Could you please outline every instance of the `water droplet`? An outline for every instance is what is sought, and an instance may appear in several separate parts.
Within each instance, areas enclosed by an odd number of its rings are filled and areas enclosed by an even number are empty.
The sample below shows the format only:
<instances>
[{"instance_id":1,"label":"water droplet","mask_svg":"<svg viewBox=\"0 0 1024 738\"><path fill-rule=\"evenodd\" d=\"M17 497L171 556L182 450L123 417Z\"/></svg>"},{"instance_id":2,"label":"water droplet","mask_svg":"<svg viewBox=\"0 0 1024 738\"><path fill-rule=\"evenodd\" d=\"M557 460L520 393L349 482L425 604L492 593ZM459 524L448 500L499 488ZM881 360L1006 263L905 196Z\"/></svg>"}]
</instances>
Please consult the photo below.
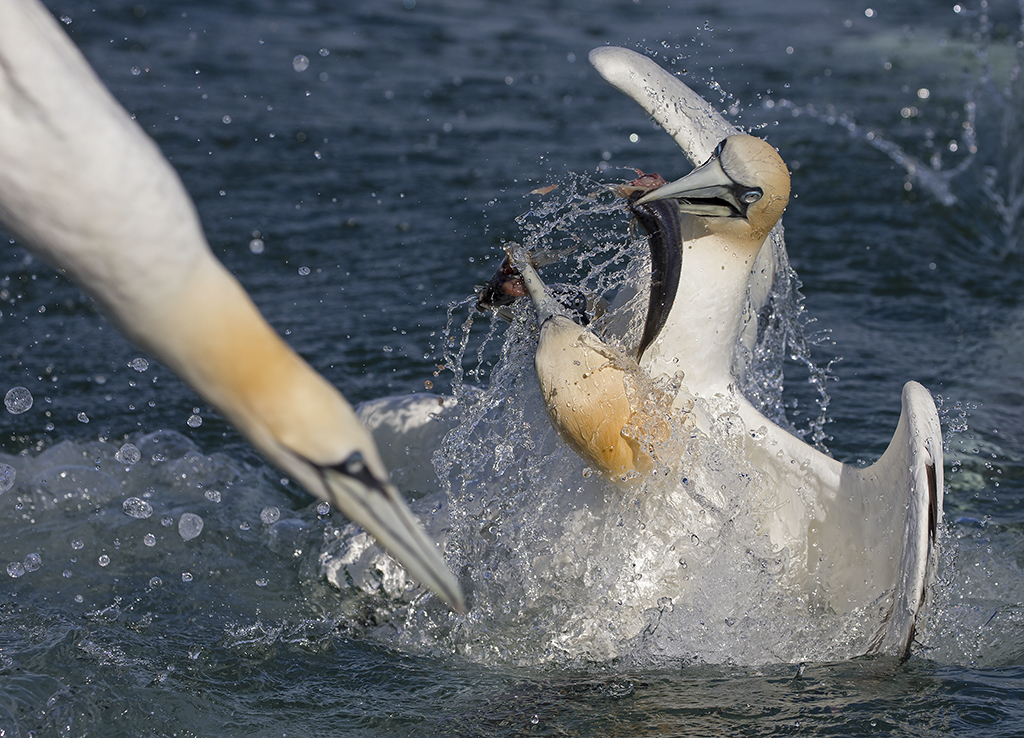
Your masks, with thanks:
<instances>
[{"instance_id":1,"label":"water droplet","mask_svg":"<svg viewBox=\"0 0 1024 738\"><path fill-rule=\"evenodd\" d=\"M186 541L191 540L199 536L203 528L204 523L201 517L193 513L183 513L178 524L178 531L180 536Z\"/></svg>"},{"instance_id":2,"label":"water droplet","mask_svg":"<svg viewBox=\"0 0 1024 738\"><path fill-rule=\"evenodd\" d=\"M204 495L208 500L215 503L219 503L221 500L221 494L219 491L210 489L205 492Z\"/></svg>"},{"instance_id":3,"label":"water droplet","mask_svg":"<svg viewBox=\"0 0 1024 738\"><path fill-rule=\"evenodd\" d=\"M72 541L71 546L74 550L81 550L84 546L83 541L77 539Z\"/></svg>"},{"instance_id":4,"label":"water droplet","mask_svg":"<svg viewBox=\"0 0 1024 738\"><path fill-rule=\"evenodd\" d=\"M304 55L300 54L294 57L292 63L293 69L297 72L302 72L309 68L310 62L309 58Z\"/></svg>"},{"instance_id":5,"label":"water droplet","mask_svg":"<svg viewBox=\"0 0 1024 738\"><path fill-rule=\"evenodd\" d=\"M138 462L141 457L141 452L136 446L130 443L124 443L115 454L116 461L130 466Z\"/></svg>"},{"instance_id":6,"label":"water droplet","mask_svg":"<svg viewBox=\"0 0 1024 738\"><path fill-rule=\"evenodd\" d=\"M11 489L14 484L16 477L16 469L8 464L0 463L0 495Z\"/></svg>"},{"instance_id":7,"label":"water droplet","mask_svg":"<svg viewBox=\"0 0 1024 738\"><path fill-rule=\"evenodd\" d=\"M429 380L425 380L424 385L425 389L430 390L432 390L434 385L432 381L428 379Z\"/></svg>"},{"instance_id":8,"label":"water droplet","mask_svg":"<svg viewBox=\"0 0 1024 738\"><path fill-rule=\"evenodd\" d=\"M251 526L249 522L245 521L243 521L243 522L239 524L239 529L243 531L247 531L251 529Z\"/></svg>"},{"instance_id":9,"label":"water droplet","mask_svg":"<svg viewBox=\"0 0 1024 738\"><path fill-rule=\"evenodd\" d=\"M302 276L306 276L310 274L310 268L305 266L303 266L298 269L298 274Z\"/></svg>"},{"instance_id":10,"label":"water droplet","mask_svg":"<svg viewBox=\"0 0 1024 738\"><path fill-rule=\"evenodd\" d=\"M21 562L13 562L8 564L7 569L8 575L12 578L18 578L26 574L24 566Z\"/></svg>"},{"instance_id":11,"label":"water droplet","mask_svg":"<svg viewBox=\"0 0 1024 738\"><path fill-rule=\"evenodd\" d=\"M152 547L156 545L156 538L154 534L149 533L144 536L143 541L144 545L148 547Z\"/></svg>"},{"instance_id":12,"label":"water droplet","mask_svg":"<svg viewBox=\"0 0 1024 738\"><path fill-rule=\"evenodd\" d=\"M110 562L110 557L105 554L98 557L98 564L102 567L106 567Z\"/></svg>"},{"instance_id":13,"label":"water droplet","mask_svg":"<svg viewBox=\"0 0 1024 738\"><path fill-rule=\"evenodd\" d=\"M146 501L137 497L130 497L124 501L122 506L125 514L132 518L141 519L149 518L153 514L152 506Z\"/></svg>"},{"instance_id":14,"label":"water droplet","mask_svg":"<svg viewBox=\"0 0 1024 738\"><path fill-rule=\"evenodd\" d=\"M389 345L384 345L382 348L383 352L387 353L391 353L393 352L393 348Z\"/></svg>"},{"instance_id":15,"label":"water droplet","mask_svg":"<svg viewBox=\"0 0 1024 738\"><path fill-rule=\"evenodd\" d=\"M513 460L514 454L514 448L509 444L499 444L495 446L494 453L495 459L493 467L498 474L502 474Z\"/></svg>"},{"instance_id":16,"label":"water droplet","mask_svg":"<svg viewBox=\"0 0 1024 738\"><path fill-rule=\"evenodd\" d=\"M695 534L691 534L691 541L694 546L695 546L699 545L700 541L699 537Z\"/></svg>"},{"instance_id":17,"label":"water droplet","mask_svg":"<svg viewBox=\"0 0 1024 738\"><path fill-rule=\"evenodd\" d=\"M149 362L145 359L141 357L138 357L129 362L128 365L131 368L141 373L147 371L149 367Z\"/></svg>"},{"instance_id":18,"label":"water droplet","mask_svg":"<svg viewBox=\"0 0 1024 738\"><path fill-rule=\"evenodd\" d=\"M65 24L65 25L69 25L73 22L71 17L66 15L62 15L60 18L61 22Z\"/></svg>"},{"instance_id":19,"label":"water droplet","mask_svg":"<svg viewBox=\"0 0 1024 738\"><path fill-rule=\"evenodd\" d=\"M135 66L131 67L130 72L133 76L140 76L142 70L138 66Z\"/></svg>"},{"instance_id":20,"label":"water droplet","mask_svg":"<svg viewBox=\"0 0 1024 738\"><path fill-rule=\"evenodd\" d=\"M73 574L72 570L67 569L62 572L62 576L67 579L72 578Z\"/></svg>"},{"instance_id":21,"label":"water droplet","mask_svg":"<svg viewBox=\"0 0 1024 738\"><path fill-rule=\"evenodd\" d=\"M162 581L160 577L154 575L149 581L149 587L154 589L162 586Z\"/></svg>"},{"instance_id":22,"label":"water droplet","mask_svg":"<svg viewBox=\"0 0 1024 738\"><path fill-rule=\"evenodd\" d=\"M329 515L331 511L330 503L323 501L318 504L317 509L317 513L320 515Z\"/></svg>"},{"instance_id":23,"label":"water droplet","mask_svg":"<svg viewBox=\"0 0 1024 738\"><path fill-rule=\"evenodd\" d=\"M260 238L253 238L249 243L249 248L252 254L263 254L265 247L265 242Z\"/></svg>"},{"instance_id":24,"label":"water droplet","mask_svg":"<svg viewBox=\"0 0 1024 738\"><path fill-rule=\"evenodd\" d=\"M192 414L187 420L187 425L193 428L196 428L202 425L203 420L200 415Z\"/></svg>"},{"instance_id":25,"label":"water droplet","mask_svg":"<svg viewBox=\"0 0 1024 738\"><path fill-rule=\"evenodd\" d=\"M20 386L11 388L6 394L4 401L8 412L14 415L21 414L28 411L33 406L33 398L31 393L27 388Z\"/></svg>"},{"instance_id":26,"label":"water droplet","mask_svg":"<svg viewBox=\"0 0 1024 738\"><path fill-rule=\"evenodd\" d=\"M164 527L171 527L174 523L174 518L171 516L164 516L161 520L161 525Z\"/></svg>"},{"instance_id":27,"label":"water droplet","mask_svg":"<svg viewBox=\"0 0 1024 738\"><path fill-rule=\"evenodd\" d=\"M89 423L90 420L84 411L78 414L77 417L78 420L83 423Z\"/></svg>"},{"instance_id":28,"label":"water droplet","mask_svg":"<svg viewBox=\"0 0 1024 738\"><path fill-rule=\"evenodd\" d=\"M261 511L260 516L262 522L266 525L270 525L278 521L280 517L280 512L278 508L274 506L267 506Z\"/></svg>"},{"instance_id":29,"label":"water droplet","mask_svg":"<svg viewBox=\"0 0 1024 738\"><path fill-rule=\"evenodd\" d=\"M229 124L233 121L232 120L230 115L224 115L222 118L222 122L225 124Z\"/></svg>"},{"instance_id":30,"label":"water droplet","mask_svg":"<svg viewBox=\"0 0 1024 738\"><path fill-rule=\"evenodd\" d=\"M74 596L74 601L77 603L81 604L84 600L84 599L83 595L79 594Z\"/></svg>"},{"instance_id":31,"label":"water droplet","mask_svg":"<svg viewBox=\"0 0 1024 738\"><path fill-rule=\"evenodd\" d=\"M26 556L23 563L26 571L33 572L39 569L42 565L42 559L40 554L33 552Z\"/></svg>"},{"instance_id":32,"label":"water droplet","mask_svg":"<svg viewBox=\"0 0 1024 738\"><path fill-rule=\"evenodd\" d=\"M265 587L269 584L269 580L266 578L259 578L254 581L258 587Z\"/></svg>"},{"instance_id":33,"label":"water droplet","mask_svg":"<svg viewBox=\"0 0 1024 738\"><path fill-rule=\"evenodd\" d=\"M189 572L183 572L181 576L182 582L187 583L193 581L193 575Z\"/></svg>"}]
</instances>

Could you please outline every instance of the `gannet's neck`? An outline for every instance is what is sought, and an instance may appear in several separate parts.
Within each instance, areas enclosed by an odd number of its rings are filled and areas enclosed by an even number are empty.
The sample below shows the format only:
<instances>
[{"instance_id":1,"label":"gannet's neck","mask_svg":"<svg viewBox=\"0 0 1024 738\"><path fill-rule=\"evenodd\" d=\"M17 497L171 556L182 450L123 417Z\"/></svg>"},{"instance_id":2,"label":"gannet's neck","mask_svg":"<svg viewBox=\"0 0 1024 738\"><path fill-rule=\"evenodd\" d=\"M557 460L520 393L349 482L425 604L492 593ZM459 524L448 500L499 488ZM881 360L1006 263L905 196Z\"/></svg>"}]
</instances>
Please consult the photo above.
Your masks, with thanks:
<instances>
[{"instance_id":1,"label":"gannet's neck","mask_svg":"<svg viewBox=\"0 0 1024 738\"><path fill-rule=\"evenodd\" d=\"M647 351L640 365L652 376L672 376L681 371L685 386L694 396L707 396L727 392L732 380L733 352L747 316L746 288L756 251L735 242L727 233L713 232L706 225L708 219L682 215L683 252L682 274L671 312L662 331Z\"/></svg>"},{"instance_id":2,"label":"gannet's neck","mask_svg":"<svg viewBox=\"0 0 1024 738\"><path fill-rule=\"evenodd\" d=\"M110 95L47 10L33 0L0 0L0 221L30 249L57 267L93 297L128 337L168 365L230 420L262 453L311 492L331 502L379 539L412 573L460 610L463 599L433 542L424 533L391 483L373 442L342 395L289 348L262 317L242 286L211 253L193 205L179 178L152 141Z\"/></svg>"}]
</instances>

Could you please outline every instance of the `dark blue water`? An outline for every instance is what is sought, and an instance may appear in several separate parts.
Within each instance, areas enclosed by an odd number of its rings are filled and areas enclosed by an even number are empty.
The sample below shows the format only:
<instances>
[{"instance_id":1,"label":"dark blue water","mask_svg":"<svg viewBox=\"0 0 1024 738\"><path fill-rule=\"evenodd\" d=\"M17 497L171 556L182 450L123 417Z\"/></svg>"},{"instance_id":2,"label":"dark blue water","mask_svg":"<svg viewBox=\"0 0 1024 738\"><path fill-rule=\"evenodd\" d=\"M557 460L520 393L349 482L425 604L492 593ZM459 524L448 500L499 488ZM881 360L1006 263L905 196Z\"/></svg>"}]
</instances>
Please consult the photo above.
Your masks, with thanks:
<instances>
[{"instance_id":1,"label":"dark blue water","mask_svg":"<svg viewBox=\"0 0 1024 738\"><path fill-rule=\"evenodd\" d=\"M790 258L802 280L814 361L830 368L827 445L843 461L873 460L883 451L898 417L900 386L914 378L940 396L948 442L944 562L910 660L741 666L626 652L609 661L538 658L507 646L531 633L453 645L413 632L432 617L389 620L372 600L332 588L318 575L317 548L340 525L260 459L217 415L157 362L141 373L128 364L140 356L67 281L14 244L0 252L0 371L4 390L23 385L35 399L28 413L0 415L0 451L19 458L19 486L1 496L0 560L5 566L38 552L43 566L0 582L0 735L825 735L1015 735L1024 730L1024 430L1024 249L1018 200L1024 192L1024 97L1013 74L1021 42L1019 8L1012 3L883 2L868 8L837 2L716 3L704 6L643 2L539 3L103 3L69 2L51 7L114 94L163 148L195 200L211 243L279 331L354 402L452 385L443 352L448 306L467 297L496 267L504 240L521 238L515 218L533 206L529 191L577 172L605 182L633 178L628 166L679 177L688 167L669 139L587 65L588 50L609 43L647 51L778 148L793 172L794 197L784 219ZM819 393L795 360L787 364L787 404L798 427L817 417ZM153 462L124 471L113 455L128 438ZM123 515L121 499L148 494L155 514L143 521ZM185 511L203 515L205 534L184 542L176 527ZM473 329L467 370L490 323L481 318ZM484 346L483 372L498 359L494 340ZM259 515L277 507L284 523L268 527ZM455 310L455 333L468 312Z\"/></svg>"}]
</instances>

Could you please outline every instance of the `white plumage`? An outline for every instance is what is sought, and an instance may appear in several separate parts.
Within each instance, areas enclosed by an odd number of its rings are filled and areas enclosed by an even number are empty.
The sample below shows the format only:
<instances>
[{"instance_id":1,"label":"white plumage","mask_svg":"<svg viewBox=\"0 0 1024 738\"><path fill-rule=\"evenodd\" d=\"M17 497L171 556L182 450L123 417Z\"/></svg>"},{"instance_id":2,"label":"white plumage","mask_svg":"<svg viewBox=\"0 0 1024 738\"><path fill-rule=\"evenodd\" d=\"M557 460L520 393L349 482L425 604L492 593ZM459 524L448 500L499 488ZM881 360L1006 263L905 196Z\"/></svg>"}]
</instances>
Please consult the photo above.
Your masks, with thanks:
<instances>
[{"instance_id":1,"label":"white plumage","mask_svg":"<svg viewBox=\"0 0 1024 738\"><path fill-rule=\"evenodd\" d=\"M461 593L434 543L424 533L390 480L373 442L342 395L285 344L262 317L243 288L210 251L193 205L178 177L156 147L109 94L52 16L34 0L0 0L0 221L29 248L66 274L96 301L129 338L168 365L232 422L267 458L316 495L327 500L374 535L415 576L459 610L463 607Z\"/></svg>"},{"instance_id":2,"label":"white plumage","mask_svg":"<svg viewBox=\"0 0 1024 738\"><path fill-rule=\"evenodd\" d=\"M733 351L748 329L749 303L766 297L774 267L774 251L764 245L789 199L789 176L779 155L763 141L737 132L686 86L645 57L623 49L600 48L590 54L597 71L654 116L694 163L704 163L690 175L647 194L639 203L672 197L680 205L683 257L680 281L667 323L641 359L640 370L652 377L683 375L683 387L676 405L695 397L705 401L693 416L698 428L709 428L708 408L727 408L743 421L744 454L764 478L761 494L769 498L761 528L776 549L790 551L792 583L814 595L830 611L839 614L860 608L880 610L880 623L867 652L906 656L935 558L943 488L942 439L937 413L929 391L913 381L904 386L900 421L889 447L878 462L864 469L841 464L774 424L737 391L732 369ZM577 363L602 362L606 353L593 334L566 336L568 331L545 331L546 321L541 327L537 371L551 418L570 445L590 461L601 456L593 433L580 433L576 417L568 421L544 389L552 383L552 363L570 345ZM575 394L586 397L588 409L622 404L619 389L611 392L594 371L573 382ZM542 320L557 312L527 263L525 278ZM620 425L632 413L628 408L614 415ZM600 426L606 418L591 418L588 428Z\"/></svg>"}]
</instances>

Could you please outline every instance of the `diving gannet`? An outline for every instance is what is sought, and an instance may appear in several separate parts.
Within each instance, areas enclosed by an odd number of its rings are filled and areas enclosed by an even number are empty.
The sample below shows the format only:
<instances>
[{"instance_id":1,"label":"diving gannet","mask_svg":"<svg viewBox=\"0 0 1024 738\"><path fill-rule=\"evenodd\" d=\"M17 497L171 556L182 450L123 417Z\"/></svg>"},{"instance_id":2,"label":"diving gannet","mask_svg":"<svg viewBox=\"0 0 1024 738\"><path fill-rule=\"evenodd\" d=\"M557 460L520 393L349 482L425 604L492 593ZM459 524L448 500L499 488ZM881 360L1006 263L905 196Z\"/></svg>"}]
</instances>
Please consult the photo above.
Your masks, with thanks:
<instances>
[{"instance_id":1,"label":"diving gannet","mask_svg":"<svg viewBox=\"0 0 1024 738\"><path fill-rule=\"evenodd\" d=\"M373 442L342 395L292 350L266 322L244 289L210 251L194 207L179 178L151 140L111 96L48 11L35 0L0 0L0 221L28 247L72 279L95 300L129 339L161 360L223 414L264 456L309 490L367 529L416 577L459 611L465 609L459 585L391 482Z\"/></svg>"}]
</instances>

